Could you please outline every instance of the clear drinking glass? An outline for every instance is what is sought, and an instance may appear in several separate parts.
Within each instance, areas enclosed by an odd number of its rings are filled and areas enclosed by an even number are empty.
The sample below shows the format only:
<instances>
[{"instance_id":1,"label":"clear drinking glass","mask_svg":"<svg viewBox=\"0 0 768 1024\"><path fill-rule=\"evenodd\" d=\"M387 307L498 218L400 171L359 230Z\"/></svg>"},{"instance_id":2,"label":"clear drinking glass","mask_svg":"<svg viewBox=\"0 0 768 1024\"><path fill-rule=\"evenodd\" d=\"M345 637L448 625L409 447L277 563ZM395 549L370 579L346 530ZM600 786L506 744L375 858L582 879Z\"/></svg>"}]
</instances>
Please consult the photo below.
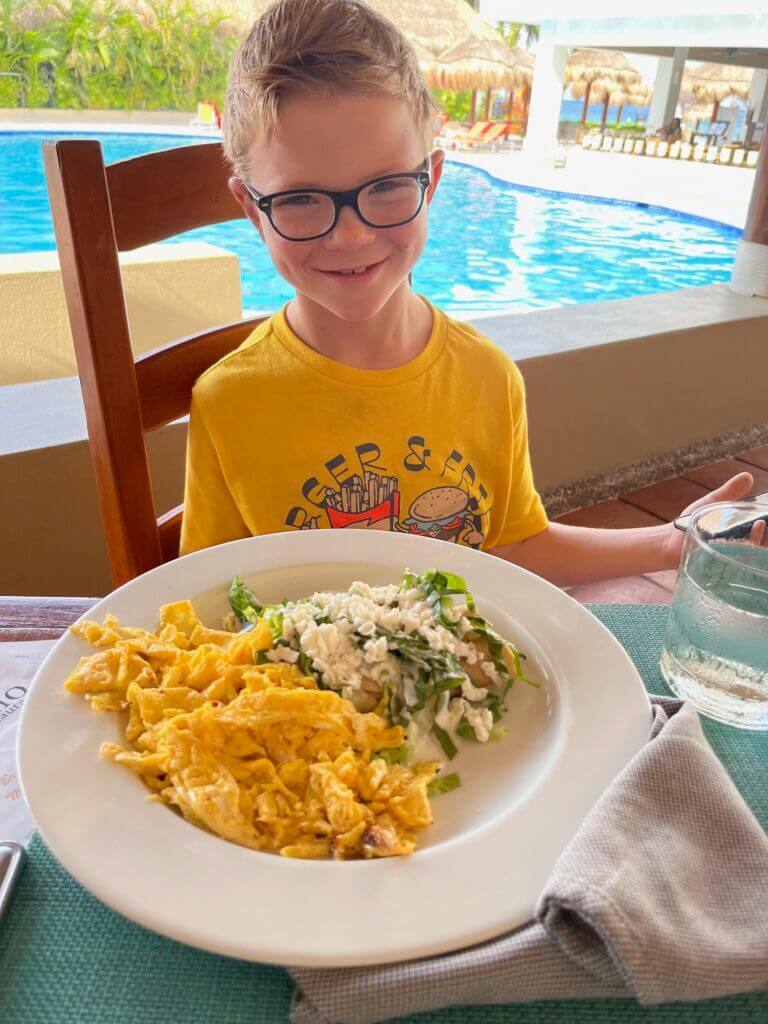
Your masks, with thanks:
<instances>
[{"instance_id":1,"label":"clear drinking glass","mask_svg":"<svg viewBox=\"0 0 768 1024\"><path fill-rule=\"evenodd\" d=\"M768 730L768 555L767 538L768 505L748 500L705 507L691 515L672 602L669 628L661 661L661 671L671 690L690 702L704 715L744 729Z\"/></svg>"}]
</instances>

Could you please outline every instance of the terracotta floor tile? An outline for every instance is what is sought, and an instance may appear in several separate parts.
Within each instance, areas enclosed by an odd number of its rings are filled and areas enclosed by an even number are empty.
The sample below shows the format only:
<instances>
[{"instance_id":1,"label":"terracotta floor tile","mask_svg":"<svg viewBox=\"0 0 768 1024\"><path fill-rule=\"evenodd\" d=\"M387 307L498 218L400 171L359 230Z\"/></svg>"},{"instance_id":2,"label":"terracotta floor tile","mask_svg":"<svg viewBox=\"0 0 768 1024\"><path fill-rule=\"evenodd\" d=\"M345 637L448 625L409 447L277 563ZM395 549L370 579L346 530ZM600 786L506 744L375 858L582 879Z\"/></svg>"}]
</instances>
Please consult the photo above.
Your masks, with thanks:
<instances>
[{"instance_id":1,"label":"terracotta floor tile","mask_svg":"<svg viewBox=\"0 0 768 1024\"><path fill-rule=\"evenodd\" d=\"M620 496L621 500L627 502L668 522L675 518L687 506L708 492L708 488L698 483L682 478L674 478L625 493Z\"/></svg>"},{"instance_id":2,"label":"terracotta floor tile","mask_svg":"<svg viewBox=\"0 0 768 1024\"><path fill-rule=\"evenodd\" d=\"M623 528L656 525L662 520L658 517L650 514L619 500L611 500L602 502L586 508L573 511L556 518L556 522L574 525L604 528Z\"/></svg>"},{"instance_id":3,"label":"terracotta floor tile","mask_svg":"<svg viewBox=\"0 0 768 1024\"><path fill-rule=\"evenodd\" d=\"M737 459L727 459L686 472L686 478L702 485L709 489L717 488L733 475L747 470L752 473L755 480L754 493L768 490L768 471L754 466L749 466Z\"/></svg>"},{"instance_id":4,"label":"terracotta floor tile","mask_svg":"<svg viewBox=\"0 0 768 1024\"><path fill-rule=\"evenodd\" d=\"M670 604L671 593L642 575L579 585L569 589L568 594L581 603L593 602L614 603Z\"/></svg>"},{"instance_id":5,"label":"terracotta floor tile","mask_svg":"<svg viewBox=\"0 0 768 1024\"><path fill-rule=\"evenodd\" d=\"M768 445L765 445L746 451L737 456L739 461L744 461L752 465L763 469L768 470Z\"/></svg>"}]
</instances>

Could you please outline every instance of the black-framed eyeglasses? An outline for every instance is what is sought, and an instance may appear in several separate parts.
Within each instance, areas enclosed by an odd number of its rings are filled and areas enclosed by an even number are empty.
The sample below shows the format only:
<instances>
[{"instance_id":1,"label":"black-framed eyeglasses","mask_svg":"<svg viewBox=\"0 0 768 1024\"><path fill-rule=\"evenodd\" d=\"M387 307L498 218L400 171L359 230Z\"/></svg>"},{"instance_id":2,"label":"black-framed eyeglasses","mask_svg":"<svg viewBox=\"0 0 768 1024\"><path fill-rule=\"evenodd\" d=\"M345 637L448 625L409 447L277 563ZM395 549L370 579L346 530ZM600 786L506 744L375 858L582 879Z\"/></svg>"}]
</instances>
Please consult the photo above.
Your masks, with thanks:
<instances>
[{"instance_id":1,"label":"black-framed eyeglasses","mask_svg":"<svg viewBox=\"0 0 768 1024\"><path fill-rule=\"evenodd\" d=\"M344 206L351 206L363 223L374 228L390 228L406 224L417 216L423 205L425 193L430 184L429 157L417 171L380 176L347 191L336 191L320 189L293 189L262 195L245 181L244 186L260 210L266 214L273 228L285 239L295 241L307 241L325 236L334 230Z\"/></svg>"}]
</instances>

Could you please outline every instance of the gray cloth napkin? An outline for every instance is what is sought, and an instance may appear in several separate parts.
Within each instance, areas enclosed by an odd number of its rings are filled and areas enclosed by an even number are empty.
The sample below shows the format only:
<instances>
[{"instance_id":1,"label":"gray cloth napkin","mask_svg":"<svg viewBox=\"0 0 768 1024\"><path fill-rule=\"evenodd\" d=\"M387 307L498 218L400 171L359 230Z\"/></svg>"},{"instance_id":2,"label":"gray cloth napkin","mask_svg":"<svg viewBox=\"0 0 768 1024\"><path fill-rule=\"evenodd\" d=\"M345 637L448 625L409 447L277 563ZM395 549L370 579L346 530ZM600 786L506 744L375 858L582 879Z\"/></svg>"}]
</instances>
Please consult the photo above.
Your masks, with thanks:
<instances>
[{"instance_id":1,"label":"gray cloth napkin","mask_svg":"<svg viewBox=\"0 0 768 1024\"><path fill-rule=\"evenodd\" d=\"M290 1018L297 1024L363 1024L446 1006L605 997L634 997L644 1004L698 1000L768 988L768 840L705 738L693 707L669 697L652 697L653 719L649 742L604 792L555 866L535 911L535 920L492 941L463 950L411 962L360 968L289 970L297 985Z\"/></svg>"}]
</instances>

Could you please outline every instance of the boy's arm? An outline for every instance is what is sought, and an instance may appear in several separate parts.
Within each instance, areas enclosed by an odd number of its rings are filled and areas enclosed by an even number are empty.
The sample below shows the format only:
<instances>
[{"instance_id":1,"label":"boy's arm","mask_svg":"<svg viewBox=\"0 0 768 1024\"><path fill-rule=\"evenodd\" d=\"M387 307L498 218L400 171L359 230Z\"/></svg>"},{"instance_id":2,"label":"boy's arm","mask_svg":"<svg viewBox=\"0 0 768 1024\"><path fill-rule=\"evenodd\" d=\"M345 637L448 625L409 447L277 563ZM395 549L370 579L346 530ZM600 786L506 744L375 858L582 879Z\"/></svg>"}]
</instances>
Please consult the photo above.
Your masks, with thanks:
<instances>
[{"instance_id":1,"label":"boy's arm","mask_svg":"<svg viewBox=\"0 0 768 1024\"><path fill-rule=\"evenodd\" d=\"M563 587L575 584L678 568L685 535L670 523L641 528L619 529L602 529L550 523L545 530L519 542L490 549L491 553L517 564ZM753 476L745 472L732 478L719 488L690 505L684 512L689 512L712 502L741 500L753 486Z\"/></svg>"},{"instance_id":2,"label":"boy's arm","mask_svg":"<svg viewBox=\"0 0 768 1024\"><path fill-rule=\"evenodd\" d=\"M215 447L205 424L202 414L193 397L190 417L186 461L185 490L180 549L182 555L200 549L251 535L225 479Z\"/></svg>"}]
</instances>

